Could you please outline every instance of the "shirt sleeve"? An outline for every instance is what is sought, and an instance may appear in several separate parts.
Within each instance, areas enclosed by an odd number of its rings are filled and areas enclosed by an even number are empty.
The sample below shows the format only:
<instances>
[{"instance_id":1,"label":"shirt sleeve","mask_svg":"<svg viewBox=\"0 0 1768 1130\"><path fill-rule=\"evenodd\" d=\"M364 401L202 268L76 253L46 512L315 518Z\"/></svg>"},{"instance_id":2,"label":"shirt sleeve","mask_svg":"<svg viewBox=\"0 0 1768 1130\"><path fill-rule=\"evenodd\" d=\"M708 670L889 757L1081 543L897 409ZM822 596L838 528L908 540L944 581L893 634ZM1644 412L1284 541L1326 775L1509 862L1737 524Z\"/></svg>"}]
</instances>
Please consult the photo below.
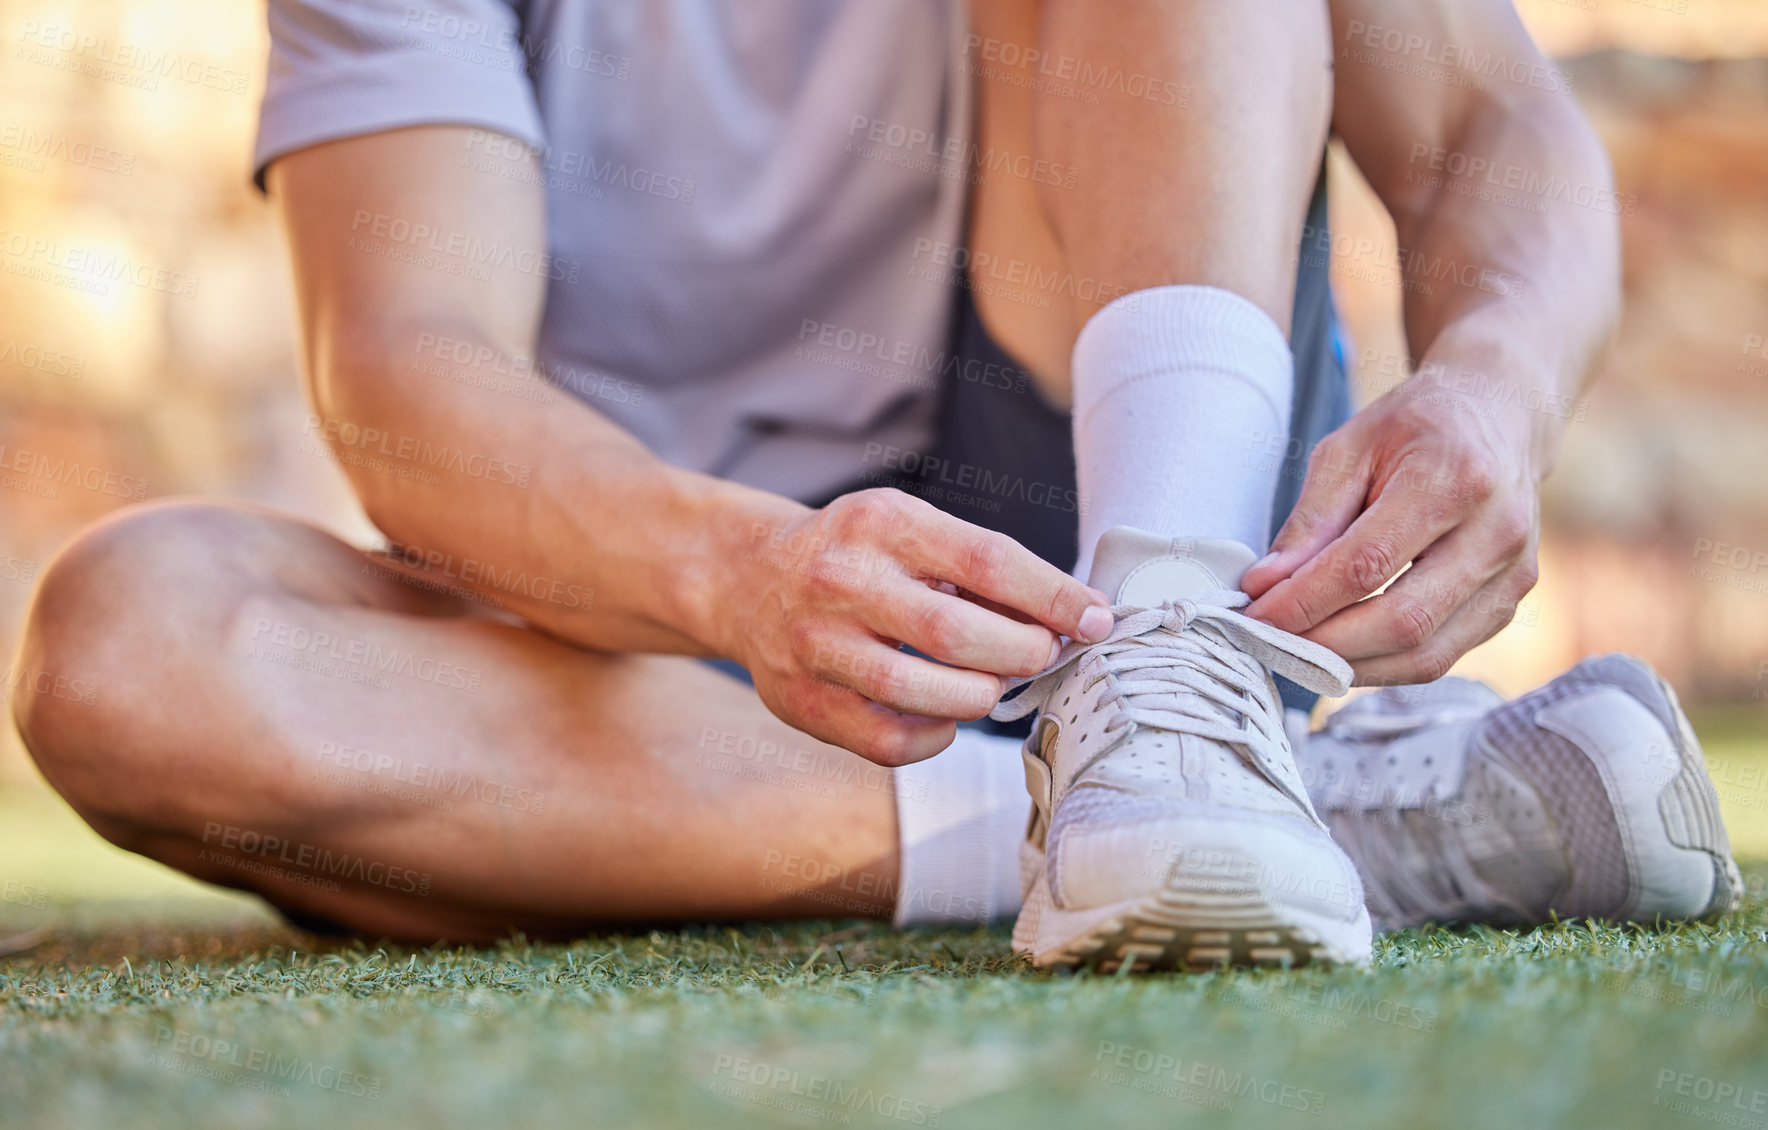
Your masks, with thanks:
<instances>
[{"instance_id":1,"label":"shirt sleeve","mask_svg":"<svg viewBox=\"0 0 1768 1130\"><path fill-rule=\"evenodd\" d=\"M459 124L499 131L538 147L546 140L527 66L520 24L510 0L269 0L270 60L254 155L254 180L262 190L265 167L280 155L322 142L414 125Z\"/></svg>"}]
</instances>

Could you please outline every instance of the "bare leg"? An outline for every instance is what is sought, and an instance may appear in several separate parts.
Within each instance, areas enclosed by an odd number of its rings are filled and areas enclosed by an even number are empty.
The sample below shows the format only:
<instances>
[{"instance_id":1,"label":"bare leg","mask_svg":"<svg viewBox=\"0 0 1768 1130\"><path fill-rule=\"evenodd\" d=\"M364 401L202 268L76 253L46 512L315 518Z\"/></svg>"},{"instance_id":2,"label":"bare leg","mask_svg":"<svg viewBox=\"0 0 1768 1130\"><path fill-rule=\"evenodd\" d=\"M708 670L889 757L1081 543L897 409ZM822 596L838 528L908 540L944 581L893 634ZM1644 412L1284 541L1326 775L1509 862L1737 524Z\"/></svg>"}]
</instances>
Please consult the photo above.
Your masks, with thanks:
<instances>
[{"instance_id":1,"label":"bare leg","mask_svg":"<svg viewBox=\"0 0 1768 1130\"><path fill-rule=\"evenodd\" d=\"M690 659L593 654L394 575L383 562L298 521L243 507L181 502L134 509L82 533L45 575L27 626L20 667L43 677L14 693L13 710L27 744L50 782L108 839L204 879L257 891L281 906L369 932L414 939L485 940L513 928L552 934L590 922L891 913L897 872L895 806L890 773L784 726L742 685Z\"/></svg>"},{"instance_id":2,"label":"bare leg","mask_svg":"<svg viewBox=\"0 0 1768 1130\"><path fill-rule=\"evenodd\" d=\"M1049 307L1002 297L1001 288L977 288L978 311L993 335L1029 369L1056 403L1069 402L1069 361L1075 337L1090 316L1115 295L1164 284L1204 284L1232 291L1262 307L1287 334L1294 296L1295 260L1308 200L1324 146L1331 105L1331 45L1326 6L1259 0L1137 0L1103 5L1085 0L974 0L972 62L995 70L976 77L979 138L985 152L1028 153L1073 173L1073 185L991 175L976 190L969 240L975 263L1024 262L1031 277L1073 278L1072 286L1037 293L1057 300ZM1001 78L1044 79L1047 90ZM1012 66L1034 47L1042 61Z\"/></svg>"}]
</instances>

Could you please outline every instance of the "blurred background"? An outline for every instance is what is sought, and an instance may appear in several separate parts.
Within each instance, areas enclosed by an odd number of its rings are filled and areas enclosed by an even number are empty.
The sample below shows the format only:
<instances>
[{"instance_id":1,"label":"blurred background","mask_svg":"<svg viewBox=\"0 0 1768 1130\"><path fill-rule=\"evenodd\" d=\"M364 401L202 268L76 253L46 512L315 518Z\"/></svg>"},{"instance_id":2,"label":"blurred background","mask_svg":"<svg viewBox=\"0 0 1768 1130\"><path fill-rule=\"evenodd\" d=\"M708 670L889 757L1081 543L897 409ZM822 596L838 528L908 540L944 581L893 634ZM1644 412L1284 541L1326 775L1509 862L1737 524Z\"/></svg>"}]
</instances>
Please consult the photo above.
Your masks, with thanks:
<instances>
[{"instance_id":1,"label":"blurred background","mask_svg":"<svg viewBox=\"0 0 1768 1130\"><path fill-rule=\"evenodd\" d=\"M268 45L263 4L236 0L0 0L0 468L0 643L8 665L36 575L79 527L136 499L188 494L250 499L302 515L356 541L373 536L334 465L301 446L302 400L285 248L264 200L250 186L249 158ZM1740 855L1768 856L1768 511L1768 2L1757 0L1522 0L1524 22L1565 73L1613 155L1624 235L1626 312L1618 343L1588 403L1578 410L1546 497L1541 582L1505 633L1466 659L1459 670L1517 694L1588 655L1618 648L1647 658L1674 683L1697 717ZM46 792L8 723L0 729L0 920L28 924L49 905L100 899L179 901L240 915L256 912L101 844ZM1395 248L1392 226L1346 159L1333 157L1334 285L1353 340L1362 395L1391 386L1404 356L1392 268L1348 247ZM59 474L26 473L43 456Z\"/></svg>"}]
</instances>

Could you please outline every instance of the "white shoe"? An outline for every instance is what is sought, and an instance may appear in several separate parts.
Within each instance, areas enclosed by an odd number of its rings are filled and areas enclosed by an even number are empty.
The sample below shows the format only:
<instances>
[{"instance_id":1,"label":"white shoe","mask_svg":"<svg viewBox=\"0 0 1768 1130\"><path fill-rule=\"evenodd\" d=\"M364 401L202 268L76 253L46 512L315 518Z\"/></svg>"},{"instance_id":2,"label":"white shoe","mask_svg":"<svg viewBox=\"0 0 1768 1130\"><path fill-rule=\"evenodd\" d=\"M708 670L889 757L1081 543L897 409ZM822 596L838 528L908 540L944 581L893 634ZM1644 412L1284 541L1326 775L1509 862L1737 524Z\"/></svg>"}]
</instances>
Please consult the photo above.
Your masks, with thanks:
<instances>
[{"instance_id":1,"label":"white shoe","mask_svg":"<svg viewBox=\"0 0 1768 1130\"><path fill-rule=\"evenodd\" d=\"M1332 715L1301 753L1302 774L1336 838L1355 859L1366 886L1369 909L1384 931L1431 921L1529 926L1556 916L1645 922L1719 914L1734 907L1742 885L1697 740L1670 687L1641 661L1619 654L1589 659L1546 685L1507 704L1485 685L1451 677L1423 686L1391 688L1359 699Z\"/></svg>"},{"instance_id":2,"label":"white shoe","mask_svg":"<svg viewBox=\"0 0 1768 1130\"><path fill-rule=\"evenodd\" d=\"M1351 670L1332 652L1234 612L1248 601L1237 585L1255 555L1242 544L1219 540L1174 540L1119 526L1102 536L1090 583L1114 596L1115 629L1102 644L1068 644L1054 665L994 713L1002 721L1041 711L1023 753L1034 808L1021 859L1025 901L1012 940L1040 966L1096 965L1103 969L1366 961L1371 951L1371 928L1356 870L1315 814L1293 760L1269 668L1321 693L1343 694Z\"/></svg>"}]
</instances>

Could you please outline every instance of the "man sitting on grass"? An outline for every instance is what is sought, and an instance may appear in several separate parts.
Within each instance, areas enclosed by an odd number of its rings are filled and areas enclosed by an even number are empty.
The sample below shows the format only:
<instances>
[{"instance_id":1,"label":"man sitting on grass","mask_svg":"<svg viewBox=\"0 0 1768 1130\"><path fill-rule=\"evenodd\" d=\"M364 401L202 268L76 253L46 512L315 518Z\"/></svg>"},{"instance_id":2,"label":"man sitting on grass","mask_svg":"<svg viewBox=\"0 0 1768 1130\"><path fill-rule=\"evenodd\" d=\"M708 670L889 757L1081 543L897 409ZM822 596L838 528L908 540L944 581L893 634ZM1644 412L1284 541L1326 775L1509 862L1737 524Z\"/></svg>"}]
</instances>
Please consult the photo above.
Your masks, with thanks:
<instances>
[{"instance_id":1,"label":"man sitting on grass","mask_svg":"<svg viewBox=\"0 0 1768 1130\"><path fill-rule=\"evenodd\" d=\"M1016 0L647 5L576 0L272 0L272 54L256 164L289 232L312 414L303 443L326 444L392 548L367 553L295 519L232 503L142 506L94 526L66 549L39 586L22 661L101 688L92 704L21 694L16 719L44 774L105 837L204 879L257 891L298 921L414 940L571 932L589 923L867 913L906 923L1020 917L1014 943L1040 963L1150 966L1366 959L1372 927L1436 919L1529 922L1554 912L1648 919L1726 909L1737 881L1697 747L1668 689L1632 660L1599 660L1510 707L1456 681L1368 698L1308 739L1302 710L1350 685L1429 683L1506 623L1535 578L1539 488L1573 401L1617 318L1615 217L1564 197L1517 209L1438 169L1447 153L1551 183L1609 186L1606 158L1567 90L1502 0L1267 2ZM1407 335L1420 367L1478 380L1406 381L1351 418L1327 289L1322 153L1334 129L1396 220ZM1037 718L1024 743L970 720Z\"/></svg>"}]
</instances>

